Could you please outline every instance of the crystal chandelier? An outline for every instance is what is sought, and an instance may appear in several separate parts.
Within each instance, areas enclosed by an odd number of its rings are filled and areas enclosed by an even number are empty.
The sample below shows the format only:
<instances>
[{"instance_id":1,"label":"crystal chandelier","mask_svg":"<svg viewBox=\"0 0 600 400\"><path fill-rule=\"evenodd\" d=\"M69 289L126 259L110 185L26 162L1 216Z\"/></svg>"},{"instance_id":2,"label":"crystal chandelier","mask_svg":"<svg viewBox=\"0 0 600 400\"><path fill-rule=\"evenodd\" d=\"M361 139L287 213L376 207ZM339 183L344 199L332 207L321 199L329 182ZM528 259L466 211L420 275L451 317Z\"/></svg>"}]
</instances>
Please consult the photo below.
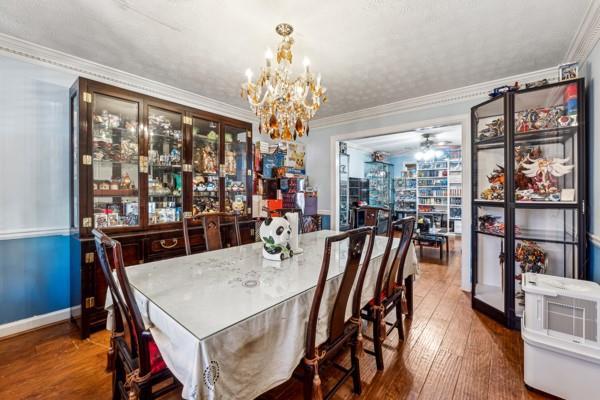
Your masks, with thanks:
<instances>
[{"instance_id":1,"label":"crystal chandelier","mask_svg":"<svg viewBox=\"0 0 600 400\"><path fill-rule=\"evenodd\" d=\"M273 65L273 54L269 48L265 54L266 64L262 69L256 82L252 82L252 72L249 68L246 72L247 82L242 85L241 96L246 96L253 111L260 119L259 132L270 135L271 139L277 140L290 141L309 133L309 121L321 106L321 102L325 103L328 99L325 95L326 88L322 87L320 73L316 78L310 70L310 63L308 59L304 59L304 72L294 79L291 74L292 52L291 48L295 41L291 36L293 29L291 25L283 23L276 26L276 32L283 38L277 50L276 59L277 63Z\"/></svg>"}]
</instances>

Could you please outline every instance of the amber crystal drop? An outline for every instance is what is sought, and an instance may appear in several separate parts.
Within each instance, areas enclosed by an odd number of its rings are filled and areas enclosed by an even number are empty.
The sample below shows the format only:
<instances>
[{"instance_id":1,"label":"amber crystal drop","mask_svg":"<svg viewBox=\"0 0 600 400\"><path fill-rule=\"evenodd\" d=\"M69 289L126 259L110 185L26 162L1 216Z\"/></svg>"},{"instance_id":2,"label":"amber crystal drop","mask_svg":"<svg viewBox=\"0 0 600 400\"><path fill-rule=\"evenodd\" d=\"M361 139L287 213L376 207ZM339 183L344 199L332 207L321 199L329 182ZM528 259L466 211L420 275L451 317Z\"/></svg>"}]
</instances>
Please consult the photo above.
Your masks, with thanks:
<instances>
[{"instance_id":1,"label":"amber crystal drop","mask_svg":"<svg viewBox=\"0 0 600 400\"><path fill-rule=\"evenodd\" d=\"M283 132L282 139L286 141L290 141L292 138L291 132L288 124L286 124Z\"/></svg>"},{"instance_id":2,"label":"amber crystal drop","mask_svg":"<svg viewBox=\"0 0 600 400\"><path fill-rule=\"evenodd\" d=\"M306 128L306 133L305 131L307 137L309 133L309 126L307 123Z\"/></svg>"},{"instance_id":3,"label":"amber crystal drop","mask_svg":"<svg viewBox=\"0 0 600 400\"><path fill-rule=\"evenodd\" d=\"M297 133L301 138L304 132L304 127L300 119L298 118L295 125L295 129Z\"/></svg>"},{"instance_id":4,"label":"amber crystal drop","mask_svg":"<svg viewBox=\"0 0 600 400\"><path fill-rule=\"evenodd\" d=\"M278 124L276 116L273 114L272 114L269 120L269 127L272 129L276 129L278 128Z\"/></svg>"}]
</instances>

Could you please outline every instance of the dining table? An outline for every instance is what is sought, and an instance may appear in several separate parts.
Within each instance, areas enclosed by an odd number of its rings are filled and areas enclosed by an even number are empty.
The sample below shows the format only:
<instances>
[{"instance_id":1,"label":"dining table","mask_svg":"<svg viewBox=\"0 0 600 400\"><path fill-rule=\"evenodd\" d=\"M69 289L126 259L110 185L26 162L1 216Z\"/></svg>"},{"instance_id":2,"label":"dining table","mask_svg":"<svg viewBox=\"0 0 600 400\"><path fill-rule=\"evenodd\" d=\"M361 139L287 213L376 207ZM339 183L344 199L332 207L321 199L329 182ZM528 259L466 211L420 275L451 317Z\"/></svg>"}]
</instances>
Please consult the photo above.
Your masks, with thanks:
<instances>
[{"instance_id":1,"label":"dining table","mask_svg":"<svg viewBox=\"0 0 600 400\"><path fill-rule=\"evenodd\" d=\"M182 395L183 399L252 399L288 380L304 356L306 327L324 252L325 238L340 233L329 229L300 235L299 244L303 252L283 261L270 261L264 258L260 242L127 267L127 274L145 324L152 334L166 364L183 386ZM328 336L328 321L344 270L348 247L347 240L332 245L331 261L317 325L317 344L323 343ZM376 278L388 238L376 235L372 255L361 296L364 306L373 298ZM412 282L419 269L415 249L411 242L405 263L404 275L410 314L412 310ZM113 317L111 296L107 296L106 308L109 312L107 328L111 329ZM399 246L399 239L394 239L393 248ZM347 318L351 313L350 303L347 308Z\"/></svg>"}]
</instances>

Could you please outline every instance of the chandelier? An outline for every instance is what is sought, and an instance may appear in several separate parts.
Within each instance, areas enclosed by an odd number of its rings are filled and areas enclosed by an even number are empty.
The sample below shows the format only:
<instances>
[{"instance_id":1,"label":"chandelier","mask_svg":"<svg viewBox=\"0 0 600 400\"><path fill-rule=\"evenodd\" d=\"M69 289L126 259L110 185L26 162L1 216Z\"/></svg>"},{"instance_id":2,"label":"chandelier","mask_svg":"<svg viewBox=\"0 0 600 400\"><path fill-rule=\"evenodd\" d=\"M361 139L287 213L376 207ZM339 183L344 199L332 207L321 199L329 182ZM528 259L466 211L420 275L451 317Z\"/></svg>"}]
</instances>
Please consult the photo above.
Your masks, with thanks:
<instances>
[{"instance_id":1,"label":"chandelier","mask_svg":"<svg viewBox=\"0 0 600 400\"><path fill-rule=\"evenodd\" d=\"M309 121L321 106L321 102L325 103L328 99L325 95L326 89L321 84L321 77L319 73L316 78L310 70L310 63L308 59L304 59L304 70L297 78L292 78L291 68L292 60L292 47L294 40L291 36L293 29L291 25L283 23L276 26L276 31L282 38L276 53L276 64L273 63L273 54L269 48L265 54L266 64L261 70L256 82L252 82L252 72L249 68L246 72L247 82L242 85L241 96L246 96L254 113L259 117L259 133L267 134L274 140L290 141L309 133Z\"/></svg>"}]
</instances>

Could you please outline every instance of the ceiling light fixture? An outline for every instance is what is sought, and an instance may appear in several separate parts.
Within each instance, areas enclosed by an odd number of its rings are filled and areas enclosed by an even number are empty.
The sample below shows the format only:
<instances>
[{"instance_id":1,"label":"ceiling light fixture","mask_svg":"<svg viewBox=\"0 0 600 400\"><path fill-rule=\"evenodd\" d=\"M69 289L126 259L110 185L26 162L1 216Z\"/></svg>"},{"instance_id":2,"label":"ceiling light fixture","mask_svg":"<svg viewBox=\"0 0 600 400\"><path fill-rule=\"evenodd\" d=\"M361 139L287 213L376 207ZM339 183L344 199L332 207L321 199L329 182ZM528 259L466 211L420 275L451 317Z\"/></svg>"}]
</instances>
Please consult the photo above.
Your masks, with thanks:
<instances>
[{"instance_id":1,"label":"ceiling light fixture","mask_svg":"<svg viewBox=\"0 0 600 400\"><path fill-rule=\"evenodd\" d=\"M421 143L421 149L415 153L415 159L419 161L423 160L427 161L431 160L435 158L441 158L444 153L440 150L436 150L432 149L433 142L430 138L430 134L424 134L425 141ZM441 142L437 144L441 144Z\"/></svg>"},{"instance_id":2,"label":"ceiling light fixture","mask_svg":"<svg viewBox=\"0 0 600 400\"><path fill-rule=\"evenodd\" d=\"M323 103L327 101L325 94L326 90L321 84L321 77L319 73L316 77L310 70L310 62L308 58L303 59L304 72L294 79L291 72L292 54L291 48L295 41L291 36L293 29L291 25L283 23L276 26L276 32L283 38L278 48L276 56L276 64L273 64L273 53L269 48L265 54L266 64L261 70L256 82L252 82L252 72L249 68L246 72L247 82L242 85L241 96L247 98L253 111L260 119L259 132L267 134L274 140L290 141L309 133L309 122Z\"/></svg>"}]
</instances>

